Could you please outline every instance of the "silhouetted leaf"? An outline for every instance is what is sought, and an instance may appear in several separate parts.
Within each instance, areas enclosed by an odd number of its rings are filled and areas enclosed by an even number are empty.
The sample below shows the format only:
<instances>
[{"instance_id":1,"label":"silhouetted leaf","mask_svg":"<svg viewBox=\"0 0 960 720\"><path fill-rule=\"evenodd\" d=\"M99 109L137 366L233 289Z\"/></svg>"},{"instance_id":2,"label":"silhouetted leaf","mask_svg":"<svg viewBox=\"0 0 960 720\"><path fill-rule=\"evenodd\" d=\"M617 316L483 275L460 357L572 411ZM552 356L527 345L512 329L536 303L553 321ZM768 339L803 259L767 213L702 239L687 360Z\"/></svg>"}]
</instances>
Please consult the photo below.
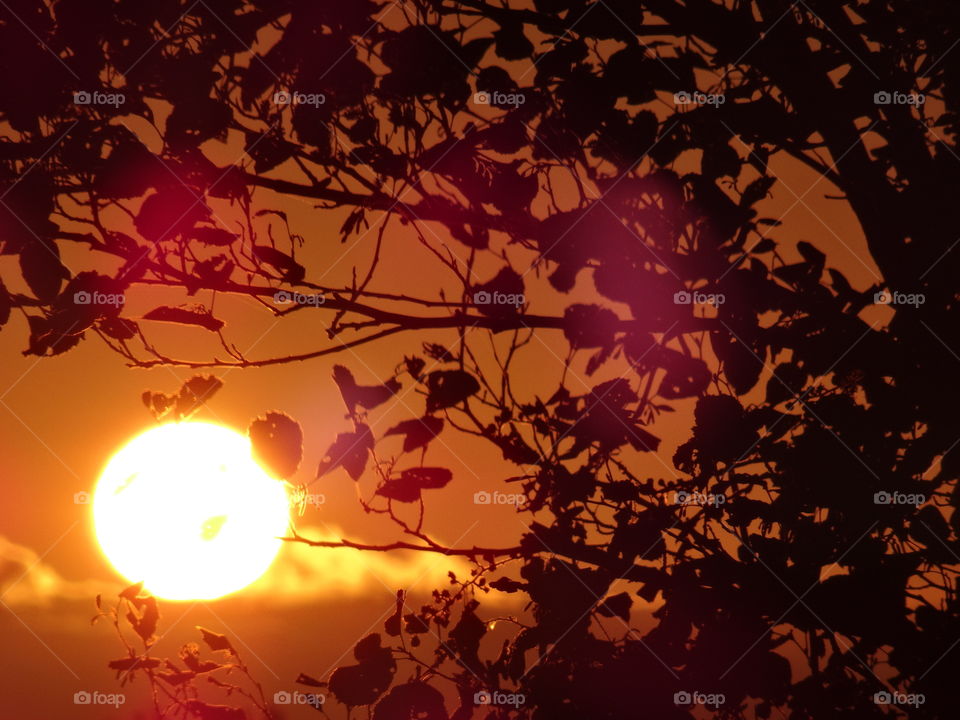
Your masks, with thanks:
<instances>
[{"instance_id":1,"label":"silhouetted leaf","mask_svg":"<svg viewBox=\"0 0 960 720\"><path fill-rule=\"evenodd\" d=\"M630 609L632 605L632 599L628 592L623 592L607 598L597 607L598 612L605 617L619 617L625 622L629 623L630 617Z\"/></svg>"},{"instance_id":2,"label":"silhouetted leaf","mask_svg":"<svg viewBox=\"0 0 960 720\"><path fill-rule=\"evenodd\" d=\"M211 399L216 392L223 386L223 382L213 375L196 375L187 380L181 387L176 400L176 411L181 419L188 418L194 414L204 404Z\"/></svg>"},{"instance_id":3,"label":"silhouetted leaf","mask_svg":"<svg viewBox=\"0 0 960 720\"><path fill-rule=\"evenodd\" d=\"M211 673L225 666L214 661L200 660L200 650L198 644L190 642L182 646L179 653L179 657L189 670L199 674L204 673Z\"/></svg>"},{"instance_id":4,"label":"silhouetted leaf","mask_svg":"<svg viewBox=\"0 0 960 720\"><path fill-rule=\"evenodd\" d=\"M402 613L404 606L404 601L405 593L402 589L397 591L396 598L396 605L394 614L385 621L384 628L388 635L395 637L401 635L401 623Z\"/></svg>"},{"instance_id":5,"label":"silhouetted leaf","mask_svg":"<svg viewBox=\"0 0 960 720\"><path fill-rule=\"evenodd\" d=\"M444 705L443 696L440 692L424 682L409 682L394 687L377 704L373 712L373 720L406 720L410 718L417 718L421 720L449 720Z\"/></svg>"},{"instance_id":6,"label":"silhouetted leaf","mask_svg":"<svg viewBox=\"0 0 960 720\"><path fill-rule=\"evenodd\" d=\"M152 645L156 639L155 634L159 620L159 612L156 599L152 596L140 599L138 598L133 601L134 607L127 613L127 619L146 647Z\"/></svg>"},{"instance_id":7,"label":"silhouetted leaf","mask_svg":"<svg viewBox=\"0 0 960 720\"><path fill-rule=\"evenodd\" d=\"M98 192L108 198L114 199L139 197L154 185L158 171L163 172L160 161L130 132L112 151L101 167L95 178L95 186Z\"/></svg>"},{"instance_id":8,"label":"silhouetted leaf","mask_svg":"<svg viewBox=\"0 0 960 720\"><path fill-rule=\"evenodd\" d=\"M416 357L405 357L404 362L407 372L415 379L419 379L422 372L426 364L422 358Z\"/></svg>"},{"instance_id":9,"label":"silhouetted leaf","mask_svg":"<svg viewBox=\"0 0 960 720\"><path fill-rule=\"evenodd\" d=\"M341 465L354 480L358 480L363 473L368 459L368 453L374 446L374 439L368 426L358 423L356 432L338 434L336 439L326 452L318 467L317 478Z\"/></svg>"},{"instance_id":10,"label":"silhouetted leaf","mask_svg":"<svg viewBox=\"0 0 960 720\"><path fill-rule=\"evenodd\" d=\"M367 409L372 409L384 403L396 394L401 388L401 384L394 377L382 385L366 386L361 386L357 384L350 370L342 365L335 365L333 375L334 379L337 384L349 413L354 414L357 405Z\"/></svg>"},{"instance_id":11,"label":"silhouetted leaf","mask_svg":"<svg viewBox=\"0 0 960 720\"><path fill-rule=\"evenodd\" d=\"M595 305L573 304L564 311L564 336L573 348L599 348L612 347L614 340L614 335L619 321L615 313L608 309Z\"/></svg>"},{"instance_id":12,"label":"silhouetted leaf","mask_svg":"<svg viewBox=\"0 0 960 720\"><path fill-rule=\"evenodd\" d=\"M800 241L797 245L797 249L806 261L819 270L823 269L826 259L826 255L808 242L804 241Z\"/></svg>"},{"instance_id":13,"label":"silhouetted leaf","mask_svg":"<svg viewBox=\"0 0 960 720\"><path fill-rule=\"evenodd\" d=\"M493 317L503 317L514 315L523 310L525 285L521 276L509 267L503 267L492 279L473 288L471 297L474 307L482 314Z\"/></svg>"},{"instance_id":14,"label":"silhouetted leaf","mask_svg":"<svg viewBox=\"0 0 960 720\"><path fill-rule=\"evenodd\" d=\"M20 254L20 265L22 276L36 297L41 300L49 301L56 297L60 290L63 280L69 278L69 272L61 263L59 249L55 243L37 240L24 247Z\"/></svg>"},{"instance_id":15,"label":"silhouetted leaf","mask_svg":"<svg viewBox=\"0 0 960 720\"><path fill-rule=\"evenodd\" d=\"M454 406L462 402L480 390L479 382L470 374L461 370L443 370L430 372L427 376L426 381L428 389L427 407L428 413Z\"/></svg>"},{"instance_id":16,"label":"silhouetted leaf","mask_svg":"<svg viewBox=\"0 0 960 720\"><path fill-rule=\"evenodd\" d=\"M404 434L403 451L410 452L418 448L426 447L433 438L440 434L444 425L444 419L428 415L421 418L403 421L384 432L384 436Z\"/></svg>"},{"instance_id":17,"label":"silhouetted leaf","mask_svg":"<svg viewBox=\"0 0 960 720\"><path fill-rule=\"evenodd\" d=\"M699 397L695 410L694 440L701 455L701 460L711 463L719 461L735 461L739 459L753 447L758 438L756 431L750 424L742 405L736 397L724 395L716 396Z\"/></svg>"},{"instance_id":18,"label":"silhouetted leaf","mask_svg":"<svg viewBox=\"0 0 960 720\"><path fill-rule=\"evenodd\" d=\"M505 24L493 35L496 45L496 53L501 57L507 60L517 60L529 57L533 50L533 45L525 35L523 31L523 25L518 22Z\"/></svg>"},{"instance_id":19,"label":"silhouetted leaf","mask_svg":"<svg viewBox=\"0 0 960 720\"><path fill-rule=\"evenodd\" d=\"M404 481L419 484L419 486L425 489L438 489L444 487L452 478L452 472L445 468L431 467L415 467L406 469L401 471L401 477Z\"/></svg>"},{"instance_id":20,"label":"silhouetted leaf","mask_svg":"<svg viewBox=\"0 0 960 720\"><path fill-rule=\"evenodd\" d=\"M2 328L7 322L10 316L10 312L12 307L10 296L2 282L0 280L0 328Z\"/></svg>"},{"instance_id":21,"label":"silhouetted leaf","mask_svg":"<svg viewBox=\"0 0 960 720\"><path fill-rule=\"evenodd\" d=\"M507 593L514 593L525 588L527 584L516 581L506 577L501 577L489 583L491 588Z\"/></svg>"},{"instance_id":22,"label":"silhouetted leaf","mask_svg":"<svg viewBox=\"0 0 960 720\"><path fill-rule=\"evenodd\" d=\"M213 316L211 312L200 306L188 306L178 307L162 306L153 309L143 316L143 320L149 320L199 326L212 332L216 332L223 328L224 323Z\"/></svg>"},{"instance_id":23,"label":"silhouetted leaf","mask_svg":"<svg viewBox=\"0 0 960 720\"><path fill-rule=\"evenodd\" d=\"M119 597L127 600L132 601L139 596L143 588L143 582L139 582L125 588L119 595Z\"/></svg>"},{"instance_id":24,"label":"silhouetted leaf","mask_svg":"<svg viewBox=\"0 0 960 720\"><path fill-rule=\"evenodd\" d=\"M98 322L98 326L100 330L113 339L124 341L132 339L137 335L139 328L135 322L118 317L105 317Z\"/></svg>"},{"instance_id":25,"label":"silhouetted leaf","mask_svg":"<svg viewBox=\"0 0 960 720\"><path fill-rule=\"evenodd\" d=\"M167 121L167 140L178 149L195 147L212 138L225 140L227 129L233 118L230 106L225 103L209 97L191 97L187 100L176 103Z\"/></svg>"},{"instance_id":26,"label":"silhouetted leaf","mask_svg":"<svg viewBox=\"0 0 960 720\"><path fill-rule=\"evenodd\" d=\"M377 491L378 494L401 502L414 502L420 499L420 491L424 489L439 489L448 484L452 478L452 473L448 469L432 467L418 467L402 470L399 478L388 479Z\"/></svg>"},{"instance_id":27,"label":"silhouetted leaf","mask_svg":"<svg viewBox=\"0 0 960 720\"><path fill-rule=\"evenodd\" d=\"M456 625L449 632L449 646L457 655L459 661L475 671L480 668L480 662L478 657L480 641L487 632L487 626L474 612L479 603L475 601L466 604Z\"/></svg>"},{"instance_id":28,"label":"silhouetted leaf","mask_svg":"<svg viewBox=\"0 0 960 720\"><path fill-rule=\"evenodd\" d=\"M300 425L286 414L279 412L271 412L253 421L248 430L255 458L261 463L275 476L282 479L287 479L294 475L299 467L302 457L303 434Z\"/></svg>"},{"instance_id":29,"label":"silhouetted leaf","mask_svg":"<svg viewBox=\"0 0 960 720\"><path fill-rule=\"evenodd\" d=\"M735 178L739 175L741 163L738 153L729 145L718 145L710 146L704 150L701 165L701 174L710 179L714 180L723 176Z\"/></svg>"},{"instance_id":30,"label":"silhouetted leaf","mask_svg":"<svg viewBox=\"0 0 960 720\"><path fill-rule=\"evenodd\" d=\"M319 681L314 678L303 673L302 673L297 676L296 682L310 687L326 687L327 683Z\"/></svg>"},{"instance_id":31,"label":"silhouetted leaf","mask_svg":"<svg viewBox=\"0 0 960 720\"><path fill-rule=\"evenodd\" d=\"M386 480L377 491L377 494L399 502L410 503L419 501L421 488L415 483L405 482L399 478Z\"/></svg>"},{"instance_id":32,"label":"silhouetted leaf","mask_svg":"<svg viewBox=\"0 0 960 720\"><path fill-rule=\"evenodd\" d=\"M801 394L809 374L794 363L781 363L774 368L773 376L768 380L766 388L766 403L771 406L776 405L785 400L793 399Z\"/></svg>"},{"instance_id":33,"label":"silhouetted leaf","mask_svg":"<svg viewBox=\"0 0 960 720\"><path fill-rule=\"evenodd\" d=\"M741 207L750 207L765 198L770 189L776 183L776 178L772 177L760 177L750 183L744 190L741 197Z\"/></svg>"},{"instance_id":34,"label":"silhouetted leaf","mask_svg":"<svg viewBox=\"0 0 960 720\"><path fill-rule=\"evenodd\" d=\"M159 392L145 391L141 397L144 404L147 408L158 420L166 415L176 404L177 398L178 397Z\"/></svg>"},{"instance_id":35,"label":"silhouetted leaf","mask_svg":"<svg viewBox=\"0 0 960 720\"><path fill-rule=\"evenodd\" d=\"M203 640L212 651L224 651L233 652L233 648L228 638L224 635L216 633L200 626L196 626L201 633Z\"/></svg>"},{"instance_id":36,"label":"silhouetted leaf","mask_svg":"<svg viewBox=\"0 0 960 720\"><path fill-rule=\"evenodd\" d=\"M186 187L175 185L148 196L144 201L135 220L136 229L147 240L157 242L172 240L176 235L189 232L198 222L208 219L210 211L203 198Z\"/></svg>"},{"instance_id":37,"label":"silhouetted leaf","mask_svg":"<svg viewBox=\"0 0 960 720\"><path fill-rule=\"evenodd\" d=\"M703 360L684 356L678 354L673 356L667 368L667 372L662 381L657 394L666 399L679 399L695 396L706 390L710 380L710 372Z\"/></svg>"},{"instance_id":38,"label":"silhouetted leaf","mask_svg":"<svg viewBox=\"0 0 960 720\"><path fill-rule=\"evenodd\" d=\"M82 333L74 334L61 330L56 322L56 316L49 318L32 315L27 316L30 333L29 347L23 353L24 355L53 356L61 354L71 349L77 345L82 337Z\"/></svg>"},{"instance_id":39,"label":"silhouetted leaf","mask_svg":"<svg viewBox=\"0 0 960 720\"><path fill-rule=\"evenodd\" d=\"M238 240L238 235L217 227L196 227L193 232L194 238L204 245L222 247L229 246Z\"/></svg>"},{"instance_id":40,"label":"silhouetted leaf","mask_svg":"<svg viewBox=\"0 0 960 720\"><path fill-rule=\"evenodd\" d=\"M370 634L354 646L354 655L359 662L355 665L339 667L332 674L329 683L330 692L342 703L349 706L369 705L376 701L389 687L396 669L390 649L381 647L380 634Z\"/></svg>"},{"instance_id":41,"label":"silhouetted leaf","mask_svg":"<svg viewBox=\"0 0 960 720\"><path fill-rule=\"evenodd\" d=\"M255 258L271 266L281 273L282 278L288 283L295 284L302 282L304 278L306 270L290 256L268 245L254 245L252 251Z\"/></svg>"},{"instance_id":42,"label":"silhouetted leaf","mask_svg":"<svg viewBox=\"0 0 960 720\"><path fill-rule=\"evenodd\" d=\"M636 449L642 451L655 451L661 441L640 425L628 407L639 399L627 380L621 378L602 383L593 388L582 400L584 407L578 412L576 421L567 433L575 439L573 446L563 455L564 459L575 457L589 447L598 446L601 451L608 452L629 443Z\"/></svg>"},{"instance_id":43,"label":"silhouetted leaf","mask_svg":"<svg viewBox=\"0 0 960 720\"><path fill-rule=\"evenodd\" d=\"M752 350L739 338L733 338L715 339L714 345L718 356L723 362L724 373L733 388L738 395L744 395L754 388L764 368L763 363Z\"/></svg>"},{"instance_id":44,"label":"silhouetted leaf","mask_svg":"<svg viewBox=\"0 0 960 720\"><path fill-rule=\"evenodd\" d=\"M444 346L434 343L424 343L424 352L431 358L439 362L451 362L456 360L456 357Z\"/></svg>"}]
</instances>

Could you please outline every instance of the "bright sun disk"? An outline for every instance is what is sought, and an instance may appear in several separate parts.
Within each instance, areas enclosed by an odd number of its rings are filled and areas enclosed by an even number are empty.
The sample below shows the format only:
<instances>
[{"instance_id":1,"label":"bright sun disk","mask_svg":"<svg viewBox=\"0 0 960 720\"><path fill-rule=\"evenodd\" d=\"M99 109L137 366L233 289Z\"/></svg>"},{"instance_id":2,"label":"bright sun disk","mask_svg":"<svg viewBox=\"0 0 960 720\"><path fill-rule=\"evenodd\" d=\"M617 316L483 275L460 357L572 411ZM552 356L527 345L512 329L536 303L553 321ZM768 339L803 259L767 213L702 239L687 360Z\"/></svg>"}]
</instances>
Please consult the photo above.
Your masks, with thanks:
<instances>
[{"instance_id":1,"label":"bright sun disk","mask_svg":"<svg viewBox=\"0 0 960 720\"><path fill-rule=\"evenodd\" d=\"M289 503L284 483L272 477L252 459L249 438L227 427L201 422L164 424L141 433L117 452L103 470L96 488L93 505L96 532L101 548L115 569L130 582L144 581L144 588L159 598L174 600L202 600L218 598L246 587L266 571L278 552L289 525Z\"/></svg>"}]
</instances>

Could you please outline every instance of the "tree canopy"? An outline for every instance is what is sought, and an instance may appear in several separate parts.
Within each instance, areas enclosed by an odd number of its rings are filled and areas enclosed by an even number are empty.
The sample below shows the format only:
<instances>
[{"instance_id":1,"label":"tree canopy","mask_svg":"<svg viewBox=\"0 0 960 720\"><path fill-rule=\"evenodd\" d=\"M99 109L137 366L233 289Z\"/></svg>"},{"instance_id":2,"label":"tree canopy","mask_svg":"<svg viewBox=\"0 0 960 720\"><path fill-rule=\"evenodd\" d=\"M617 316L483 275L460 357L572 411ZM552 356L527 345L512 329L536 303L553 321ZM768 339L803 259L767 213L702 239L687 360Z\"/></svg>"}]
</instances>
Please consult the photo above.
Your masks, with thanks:
<instances>
[{"instance_id":1,"label":"tree canopy","mask_svg":"<svg viewBox=\"0 0 960 720\"><path fill-rule=\"evenodd\" d=\"M397 614L354 648L355 660L319 682L347 707L370 706L373 719L523 717L539 719L690 718L697 702L717 718L949 717L959 638L956 410L958 367L956 194L959 187L960 6L946 0L644 0L420 1L186 0L9 0L1 15L0 256L17 256L21 286L0 285L0 326L8 342L17 312L28 320L27 355L60 355L84 341L105 341L129 366L250 367L342 354L334 374L353 426L327 440L317 475L337 472L374 483L369 508L397 522L398 546L471 557L477 570L415 609L398 594ZM449 433L471 433L518 470L513 482L528 531L515 547L447 548L396 512L451 483L450 470L428 465L431 442ZM254 357L239 349L213 301L246 296L285 321L314 302L318 345L306 352ZM167 667L146 657L155 625L149 602L134 591L122 599L145 646L127 664L166 688L164 707L205 718L238 717L181 693L206 670L192 650ZM823 195L855 220L870 256L856 260L829 218L799 242L770 207L772 193L785 190L793 206ZM284 478L300 465L302 435L295 419L274 413L255 420L250 433L267 463ZM480 645L488 626L483 602L490 593L518 593L530 602L530 619L495 656ZM444 269L384 291L381 250L396 241L417 245ZM423 353L396 356L396 373L373 383L356 359L364 346L388 352L387 336L416 336ZM416 414L378 437L368 421L403 383L421 389ZM221 350L185 358L154 341L160 322L216 337ZM216 387L202 378L173 397L151 391L144 399L157 416L184 417ZM364 247L370 260L341 287L325 283L326 252L342 242ZM557 375L552 396L530 395L511 369L523 352L539 353ZM146 287L182 290L188 299L131 317L117 298ZM659 453L665 414L687 410L693 423L672 458ZM297 225L288 208L300 200L337 234ZM652 628L634 628L629 611L637 602L658 603ZM523 704L477 708L476 693L522 694ZM814 172L821 180L800 196L780 174ZM402 435L403 453L388 461L376 454L379 442ZM601 637L591 624L596 616L620 622L618 635ZM566 380L572 372L597 382L578 395ZM556 358L543 339L563 337L568 355ZM234 652L213 635L204 637L211 651ZM412 637L432 648L419 658Z\"/></svg>"}]
</instances>

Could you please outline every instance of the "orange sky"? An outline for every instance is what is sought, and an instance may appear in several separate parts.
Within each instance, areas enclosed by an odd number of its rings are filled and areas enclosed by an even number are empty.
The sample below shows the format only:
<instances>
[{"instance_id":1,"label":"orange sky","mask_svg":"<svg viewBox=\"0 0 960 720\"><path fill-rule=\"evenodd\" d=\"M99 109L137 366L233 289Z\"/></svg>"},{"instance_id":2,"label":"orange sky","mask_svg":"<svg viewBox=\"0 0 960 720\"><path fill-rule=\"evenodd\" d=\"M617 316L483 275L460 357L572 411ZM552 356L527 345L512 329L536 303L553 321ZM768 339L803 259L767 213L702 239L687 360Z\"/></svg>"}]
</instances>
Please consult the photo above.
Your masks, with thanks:
<instances>
[{"instance_id":1,"label":"orange sky","mask_svg":"<svg viewBox=\"0 0 960 720\"><path fill-rule=\"evenodd\" d=\"M121 650L106 626L90 627L94 594L115 592L119 585L95 543L89 506L73 504L74 493L92 488L101 466L125 441L155 422L139 401L144 389L174 392L192 372L178 368L131 369L94 338L62 356L44 359L21 356L26 336L25 321L16 315L0 334L0 430L4 502L0 507L0 584L9 607L0 609L0 631L16 660L2 676L3 691L27 712L16 719L52 717L72 689L114 688L114 680L104 664ZM173 655L198 623L237 636L250 650L266 686L283 690L301 670L321 676L381 615L391 613L395 588L420 577L423 590L440 583L450 563L442 557L399 558L363 557L354 552L285 547L271 572L257 586L230 598L193 607L163 602L166 628L175 623L156 651ZM350 429L330 368L336 361L349 365L362 383L388 377L402 355L416 353L422 340L455 343L453 332L431 332L360 348L353 353L287 366L215 372L227 383L200 416L244 431L251 418L276 408L299 420L305 432L305 460L297 479L306 481L333 435ZM502 479L514 473L475 441L447 431L428 453L429 463L452 468L456 482L427 500L428 529L439 539L460 544L512 545L526 528L507 508L475 508L471 495L478 489L508 489ZM775 186L766 214L786 219L779 237L812 240L866 287L873 266L844 204L822 198L834 190L823 180L806 194L815 178L790 166L786 182ZM319 348L325 343L310 309L279 322L249 299L217 305L234 342L254 357ZM327 497L325 506L308 509L302 525L370 542L396 539L395 529L385 520L372 521L359 510L352 481L339 469L314 486ZM314 262L330 264L330 276L344 282L355 263L362 269L370 256L368 243L342 248L330 229L334 222L300 203L287 207L297 228L319 248ZM439 278L412 238L397 230L388 240L379 290L430 293ZM567 347L558 333L543 333L522 355L521 389L531 395L553 392ZM159 329L150 336L178 343L184 357L203 357L204 330ZM418 413L423 399L403 392L389 412L373 414L375 432ZM660 456L667 464L677 442L685 438L690 416L680 412L654 428L665 440ZM554 312L566 302L538 281L529 293L533 312ZM159 290L133 290L125 315L134 317L161 300ZM581 367L570 379L571 389L581 391L605 378L585 379ZM9 287L16 287L15 269L0 263L0 276ZM143 696L143 687L130 690L129 712ZM649 458L651 474L665 476L664 466ZM489 342L479 330L470 337L479 346ZM309 717L309 709L297 708L289 717ZM588 285L576 293L589 299ZM829 219L827 231L817 216Z\"/></svg>"},{"instance_id":2,"label":"orange sky","mask_svg":"<svg viewBox=\"0 0 960 720\"><path fill-rule=\"evenodd\" d=\"M194 372L180 368L130 369L94 337L56 358L22 357L28 335L24 318L16 313L0 333L0 484L5 490L0 509L0 614L0 632L10 661L0 677L0 696L5 698L0 720L64 717L63 708L76 690L115 691L115 681L105 662L123 653L106 626L90 627L94 595L115 593L120 586L96 544L89 505L74 504L74 493L92 489L101 467L123 443L155 422L139 400L144 389L173 392ZM393 609L395 589L415 583L423 592L442 583L452 561L440 556L361 556L355 552L286 547L265 579L234 597L198 605L162 603L166 634L154 654L175 656L180 644L198 639L192 627L199 624L234 636L268 691L291 688L300 671L322 678L366 632L377 630ZM421 341L456 343L452 330L396 336L387 341L304 363L243 370L213 370L226 384L199 416L244 431L254 417L277 408L299 421L305 434L304 464L295 480L308 481L333 436L351 428L330 371L335 363L347 364L363 384L389 377L403 356L419 353ZM427 463L451 468L455 482L427 499L427 530L439 540L461 545L513 545L527 528L508 507L473 505L474 491L511 489L503 481L517 471L491 454L488 445L448 430L430 448ZM843 201L824 199L839 192L807 168L774 157L771 169L780 179L762 213L785 222L774 236L788 242L805 239L817 246L862 289L879 280L853 215ZM342 244L337 232L345 212L315 210L308 201L278 201L261 190L258 205L287 211L295 231L308 240L300 258L313 282L346 285L354 268L362 275L370 261L374 234ZM322 331L330 313L306 309L280 321L250 299L219 298L217 315L227 322L229 338L252 359L314 350L329 345ZM408 229L392 222L373 289L435 298L441 286L456 294L460 288ZM353 481L338 469L313 487L327 499L299 520L305 534L338 534L360 541L381 542L397 539L397 530L388 520L367 518L358 507ZM567 346L559 332L542 331L520 354L514 384L527 398L551 395L561 375ZM149 324L150 337L179 358L204 359L218 349L206 331ZM569 303L596 299L586 272L572 295L560 296L533 272L526 291L532 313L557 314ZM690 404L652 429L664 439L658 458L646 457L643 472L664 477L676 445L688 437ZM370 415L375 433L422 413L423 399L406 387L394 403ZM187 299L178 292L139 287L130 290L124 316L137 317L158 304L176 304ZM620 373L615 364L587 379L579 357L568 384L576 394ZM206 153L222 163L237 161L238 136L225 143L208 143ZM13 292L23 288L13 257L0 257L0 278ZM100 260L64 247L66 264L76 271L95 266ZM145 692L143 686L127 690L131 698L124 710L108 717L135 718ZM464 257L467 249L440 233L430 241ZM521 273L535 258L512 249L507 255ZM468 340L477 348L490 347L486 331L474 330ZM483 646L493 653L505 635L489 634ZM499 268L490 260L477 272L486 280ZM309 708L295 708L287 717L316 717ZM149 133L131 124L149 146ZM370 479L360 484L370 493Z\"/></svg>"}]
</instances>

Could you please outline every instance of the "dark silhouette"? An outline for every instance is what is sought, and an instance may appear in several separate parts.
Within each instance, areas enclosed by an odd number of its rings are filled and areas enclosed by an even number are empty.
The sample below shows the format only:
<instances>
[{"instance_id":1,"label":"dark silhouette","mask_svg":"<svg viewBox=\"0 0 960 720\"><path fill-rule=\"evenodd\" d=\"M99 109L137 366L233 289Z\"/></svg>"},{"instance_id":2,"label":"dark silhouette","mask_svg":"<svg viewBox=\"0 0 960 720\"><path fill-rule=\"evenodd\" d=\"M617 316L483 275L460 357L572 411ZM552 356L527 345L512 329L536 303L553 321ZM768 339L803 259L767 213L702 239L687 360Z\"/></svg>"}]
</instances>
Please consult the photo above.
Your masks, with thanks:
<instances>
[{"instance_id":1,"label":"dark silhouette","mask_svg":"<svg viewBox=\"0 0 960 720\"><path fill-rule=\"evenodd\" d=\"M389 546L301 541L382 551L403 548L471 557L478 570L415 609L399 594L396 614L329 678L299 678L349 707L370 706L375 720L524 717L545 720L718 717L730 718L954 717L952 680L960 669L956 498L960 343L955 280L960 269L957 228L960 5L948 0L723 0L509 0L416 0L395 4L358 0L215 0L10 2L0 11L4 86L0 111L11 129L0 159L0 249L18 257L30 294L0 291L0 323L15 311L29 318L28 354L57 355L96 335L135 366L246 367L306 360L415 332L425 345L420 357L398 355L395 377L374 378L344 355L336 376L353 424L331 442L317 474L345 470L355 479L380 473L370 508L395 518L403 539ZM451 471L426 465L432 440L459 431L488 440L492 455L518 465L527 533L515 548L446 548L393 512L450 483ZM326 343L299 355L247 358L209 306L213 294L249 295L280 316L317 303ZM870 255L860 261L826 222L809 241L788 242L779 218L764 210L770 191L785 188L775 169L793 167L822 176L813 198L831 192L838 211L853 213ZM343 223L339 238L374 246L374 262L347 287L324 286L309 265L310 248L336 239L300 236L276 197L302 198ZM460 295L372 291L388 223L411 233L447 267ZM552 332L567 338L570 368L587 355L586 375L612 376L578 396L560 376L553 397L531 396L510 379L514 351ZM240 718L239 711L185 698L182 689L213 670L192 649L167 667L131 646L121 671L149 674L163 709L203 718ZM422 390L418 414L387 432L405 436L397 468L368 462L379 441L366 419L403 384ZM485 593L518 593L530 600L531 619L494 658L482 652ZM177 323L220 335L223 356L176 358L149 339L153 322ZM296 420L273 412L255 434L273 468L297 468ZM127 318L113 298L143 285L185 288L196 302ZM693 406L694 427L671 461L658 462L660 414ZM467 329L513 340L494 373L473 354ZM80 245L118 271L70 273L60 258L67 245ZM246 155L233 167L214 163L200 145L242 136ZM148 602L135 591L123 598L145 647L153 634ZM661 602L651 628L635 629L629 612L636 599ZM158 414L204 398L182 394L144 398ZM528 286L539 271L548 273L559 313ZM590 627L596 616L621 624L619 634L605 638ZM579 282L592 287L593 303L564 299ZM443 329L461 330L457 346L435 345ZM524 268L510 264L505 246L531 259ZM281 306L270 301L280 291L304 296ZM893 318L874 319L872 306L887 304ZM234 652L213 633L209 650ZM502 269L478 277L481 258Z\"/></svg>"}]
</instances>

